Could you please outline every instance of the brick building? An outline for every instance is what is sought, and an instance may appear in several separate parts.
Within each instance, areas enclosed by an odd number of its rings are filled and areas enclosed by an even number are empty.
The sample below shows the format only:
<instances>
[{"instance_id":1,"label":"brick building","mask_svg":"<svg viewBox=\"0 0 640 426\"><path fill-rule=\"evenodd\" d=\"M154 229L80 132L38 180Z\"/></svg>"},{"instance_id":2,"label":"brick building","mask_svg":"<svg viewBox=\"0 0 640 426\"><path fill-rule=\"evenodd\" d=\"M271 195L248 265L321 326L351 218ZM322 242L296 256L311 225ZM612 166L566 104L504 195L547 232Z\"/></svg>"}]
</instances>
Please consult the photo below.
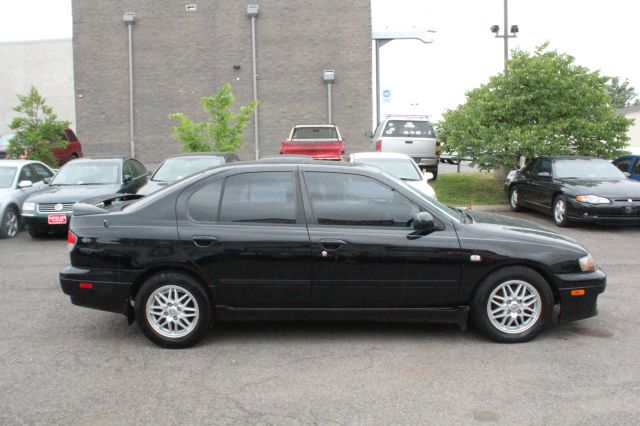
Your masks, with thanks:
<instances>
[{"instance_id":1,"label":"brick building","mask_svg":"<svg viewBox=\"0 0 640 426\"><path fill-rule=\"evenodd\" d=\"M340 127L349 152L368 149L368 143L363 133L372 128L371 47L371 16L369 0L316 0L208 1L143 0L113 1L73 0L74 63L77 128L87 155L130 153L129 113L128 29L122 18L125 12L135 12L135 22L132 27L133 80L136 156L146 163L156 163L179 150L179 142L172 140L169 113L182 112L193 119L204 120L199 101L202 96L209 96L225 83L231 83L237 106L249 103L253 98L251 21L247 13L248 3L260 4L256 24L257 78L259 106L260 156L278 154L279 144L294 123L324 123L327 119L327 88L322 78L324 69L335 69L336 79L332 91L333 122ZM245 133L243 159L254 159L254 122L253 117Z\"/></svg>"}]
</instances>

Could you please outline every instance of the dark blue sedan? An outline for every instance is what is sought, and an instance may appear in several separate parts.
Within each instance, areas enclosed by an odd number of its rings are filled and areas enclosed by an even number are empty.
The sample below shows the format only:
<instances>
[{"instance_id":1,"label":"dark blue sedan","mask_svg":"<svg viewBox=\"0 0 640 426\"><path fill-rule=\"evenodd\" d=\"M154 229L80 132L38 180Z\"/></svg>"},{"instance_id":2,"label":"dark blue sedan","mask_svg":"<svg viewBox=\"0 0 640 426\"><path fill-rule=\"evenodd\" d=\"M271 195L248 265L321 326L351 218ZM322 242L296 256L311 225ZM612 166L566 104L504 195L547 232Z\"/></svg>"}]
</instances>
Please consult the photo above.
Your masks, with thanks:
<instances>
[{"instance_id":1,"label":"dark blue sedan","mask_svg":"<svg viewBox=\"0 0 640 426\"><path fill-rule=\"evenodd\" d=\"M618 169L627 175L630 179L640 180L640 155L626 155L628 156L623 156L616 159L612 162Z\"/></svg>"}]
</instances>

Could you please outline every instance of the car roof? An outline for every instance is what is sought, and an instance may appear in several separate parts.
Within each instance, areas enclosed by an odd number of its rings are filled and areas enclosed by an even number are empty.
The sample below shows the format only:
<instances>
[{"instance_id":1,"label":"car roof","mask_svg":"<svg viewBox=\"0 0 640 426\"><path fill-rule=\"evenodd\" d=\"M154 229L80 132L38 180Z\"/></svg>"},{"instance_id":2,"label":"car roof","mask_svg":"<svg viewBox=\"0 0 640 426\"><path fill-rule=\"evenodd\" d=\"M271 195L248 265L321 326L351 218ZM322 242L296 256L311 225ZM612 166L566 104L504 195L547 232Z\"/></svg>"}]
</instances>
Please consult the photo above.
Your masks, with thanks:
<instances>
[{"instance_id":1,"label":"car roof","mask_svg":"<svg viewBox=\"0 0 640 426\"><path fill-rule=\"evenodd\" d=\"M9 166L22 166L22 165L34 163L43 164L45 164L41 162L36 160L13 159L6 159L8 160L2 159L4 160L0 160L0 166L8 165Z\"/></svg>"},{"instance_id":2,"label":"car roof","mask_svg":"<svg viewBox=\"0 0 640 426\"><path fill-rule=\"evenodd\" d=\"M358 153L354 153L350 155L355 159L380 158L395 159L411 159L411 157L407 155L402 153L384 152L360 152Z\"/></svg>"},{"instance_id":3,"label":"car roof","mask_svg":"<svg viewBox=\"0 0 640 426\"><path fill-rule=\"evenodd\" d=\"M74 159L73 161L74 164L95 161L108 161L121 162L131 158L132 157L122 156L94 156L92 157L86 157ZM66 164L71 164L72 162L70 162Z\"/></svg>"},{"instance_id":4,"label":"car roof","mask_svg":"<svg viewBox=\"0 0 640 426\"><path fill-rule=\"evenodd\" d=\"M297 124L293 126L297 128L308 128L327 127L325 128L334 127L338 127L334 124L315 124L317 125L310 124L301 125L303 124Z\"/></svg>"},{"instance_id":5,"label":"car roof","mask_svg":"<svg viewBox=\"0 0 640 426\"><path fill-rule=\"evenodd\" d=\"M168 157L167 159L186 157L220 157L233 156L237 157L237 154L230 152L192 152L188 153L181 153Z\"/></svg>"},{"instance_id":6,"label":"car roof","mask_svg":"<svg viewBox=\"0 0 640 426\"><path fill-rule=\"evenodd\" d=\"M548 158L552 160L579 160L577 159L584 160L589 160L608 161L600 157L582 156L561 155L559 155L561 156L557 156L539 157L542 158Z\"/></svg>"}]
</instances>

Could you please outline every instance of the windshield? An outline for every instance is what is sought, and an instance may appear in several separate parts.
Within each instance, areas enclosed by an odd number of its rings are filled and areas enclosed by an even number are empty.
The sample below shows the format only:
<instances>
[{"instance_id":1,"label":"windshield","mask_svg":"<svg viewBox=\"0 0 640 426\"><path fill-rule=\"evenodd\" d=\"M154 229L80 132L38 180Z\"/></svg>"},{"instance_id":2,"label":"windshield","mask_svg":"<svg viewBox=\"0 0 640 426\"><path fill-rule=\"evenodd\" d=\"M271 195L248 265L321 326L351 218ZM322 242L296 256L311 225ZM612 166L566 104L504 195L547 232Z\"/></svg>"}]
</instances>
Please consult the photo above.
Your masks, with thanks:
<instances>
[{"instance_id":1,"label":"windshield","mask_svg":"<svg viewBox=\"0 0 640 426\"><path fill-rule=\"evenodd\" d=\"M395 177L404 180L415 181L419 181L423 179L422 175L416 167L411 159L393 158L356 158L355 161L375 166L381 169Z\"/></svg>"},{"instance_id":2,"label":"windshield","mask_svg":"<svg viewBox=\"0 0 640 426\"><path fill-rule=\"evenodd\" d=\"M553 172L555 178L575 179L613 179L617 180L626 178L625 175L610 163L604 160L572 159L564 159L562 160L555 160L553 164Z\"/></svg>"},{"instance_id":3,"label":"windshield","mask_svg":"<svg viewBox=\"0 0 640 426\"><path fill-rule=\"evenodd\" d=\"M432 125L426 121L415 121L393 120L387 121L387 123L383 133L381 136L386 137L411 137L434 138L435 136Z\"/></svg>"},{"instance_id":4,"label":"windshield","mask_svg":"<svg viewBox=\"0 0 640 426\"><path fill-rule=\"evenodd\" d=\"M119 184L120 180L119 165L113 161L109 162L100 162L96 161L84 162L74 162L67 163L53 179L50 185L66 185Z\"/></svg>"},{"instance_id":5,"label":"windshield","mask_svg":"<svg viewBox=\"0 0 640 426\"><path fill-rule=\"evenodd\" d=\"M294 129L292 139L336 139L338 138L335 127L300 127Z\"/></svg>"},{"instance_id":6,"label":"windshield","mask_svg":"<svg viewBox=\"0 0 640 426\"><path fill-rule=\"evenodd\" d=\"M7 133L1 136L0 137L0 147L5 148L9 145L10 141L15 137L15 134L13 133Z\"/></svg>"},{"instance_id":7,"label":"windshield","mask_svg":"<svg viewBox=\"0 0 640 426\"><path fill-rule=\"evenodd\" d=\"M9 188L12 186L15 176L17 169L16 167L0 167L0 188Z\"/></svg>"},{"instance_id":8,"label":"windshield","mask_svg":"<svg viewBox=\"0 0 640 426\"><path fill-rule=\"evenodd\" d=\"M166 160L154 174L151 179L152 181L167 182L172 182L183 179L185 177L190 175L225 163L223 157L179 157Z\"/></svg>"}]
</instances>

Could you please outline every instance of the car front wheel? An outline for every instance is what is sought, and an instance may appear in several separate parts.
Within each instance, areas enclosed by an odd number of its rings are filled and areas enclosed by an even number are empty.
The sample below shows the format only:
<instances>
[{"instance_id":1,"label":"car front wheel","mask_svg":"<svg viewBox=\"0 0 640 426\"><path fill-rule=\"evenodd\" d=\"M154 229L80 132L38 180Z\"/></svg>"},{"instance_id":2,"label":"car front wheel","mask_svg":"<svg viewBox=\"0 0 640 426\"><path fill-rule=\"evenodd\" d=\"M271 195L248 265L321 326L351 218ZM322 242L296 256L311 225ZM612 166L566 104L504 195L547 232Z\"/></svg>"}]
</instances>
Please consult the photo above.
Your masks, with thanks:
<instances>
[{"instance_id":1,"label":"car front wheel","mask_svg":"<svg viewBox=\"0 0 640 426\"><path fill-rule=\"evenodd\" d=\"M568 218L567 205L566 199L562 195L558 195L555 199L553 203L552 213L552 217L553 221L557 226L562 227L567 227L571 225Z\"/></svg>"},{"instance_id":2,"label":"car front wheel","mask_svg":"<svg viewBox=\"0 0 640 426\"><path fill-rule=\"evenodd\" d=\"M541 275L530 269L522 267L509 267L497 271L487 277L476 291L472 305L472 312L475 323L486 336L495 341L506 343L519 343L529 341L539 334L552 317L553 305L553 296L549 285Z\"/></svg>"},{"instance_id":3,"label":"car front wheel","mask_svg":"<svg viewBox=\"0 0 640 426\"><path fill-rule=\"evenodd\" d=\"M191 346L199 341L210 328L211 320L211 310L208 296L196 280L185 274L179 273L159 273L147 279L140 289L136 297L135 308L136 320L142 332L152 341L158 345L167 348L182 348Z\"/></svg>"},{"instance_id":4,"label":"car front wheel","mask_svg":"<svg viewBox=\"0 0 640 426\"><path fill-rule=\"evenodd\" d=\"M510 201L510 207L512 211L517 212L522 210L519 203L520 201L519 196L519 192L517 188L518 187L513 186L510 191L509 199Z\"/></svg>"},{"instance_id":5,"label":"car front wheel","mask_svg":"<svg viewBox=\"0 0 640 426\"><path fill-rule=\"evenodd\" d=\"M0 238L12 238L16 236L18 232L19 226L19 216L18 212L16 208L10 205L5 211L1 220L0 227Z\"/></svg>"}]
</instances>

